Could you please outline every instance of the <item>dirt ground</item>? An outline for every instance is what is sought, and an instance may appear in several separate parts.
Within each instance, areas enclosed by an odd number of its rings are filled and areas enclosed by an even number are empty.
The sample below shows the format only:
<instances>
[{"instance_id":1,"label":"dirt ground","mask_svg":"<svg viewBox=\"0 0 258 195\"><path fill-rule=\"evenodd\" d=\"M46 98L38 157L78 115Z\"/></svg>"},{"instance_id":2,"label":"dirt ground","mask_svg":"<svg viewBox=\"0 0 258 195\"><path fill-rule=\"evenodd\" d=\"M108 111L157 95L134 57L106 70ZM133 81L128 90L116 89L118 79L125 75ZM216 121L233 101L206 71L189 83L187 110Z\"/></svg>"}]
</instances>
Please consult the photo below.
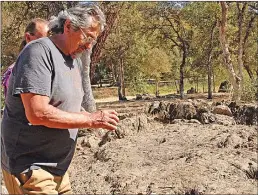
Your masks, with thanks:
<instances>
[{"instance_id":1,"label":"dirt ground","mask_svg":"<svg viewBox=\"0 0 258 195\"><path fill-rule=\"evenodd\" d=\"M145 104L154 100L142 101L131 101L122 102L111 102L99 101L97 105L99 109L113 109L117 110L125 129L127 124L124 121L139 115L146 117L146 123L144 128L132 128L128 126L127 133L124 137L110 138L104 145L98 146L102 140L106 131L88 132L79 136L75 155L69 170L72 187L75 194L142 194L146 195L155 194L187 194L191 195L204 194L257 194L258 185L257 158L257 128L254 126L209 124L205 125L196 123L179 122L175 124L165 124L154 120L152 116L144 115L144 110ZM223 96L219 96L213 100L218 101L223 100Z\"/></svg>"},{"instance_id":2,"label":"dirt ground","mask_svg":"<svg viewBox=\"0 0 258 195\"><path fill-rule=\"evenodd\" d=\"M132 132L120 139L114 139L99 147L98 144L101 140L101 136L94 134L89 134L78 138L78 144L75 156L69 170L73 189L76 194L257 194L257 129L255 126L210 124L206 125L200 124L191 124L183 122L175 124L163 124L148 117L148 123L147 128ZM115 108L122 115L129 116L134 113L142 114L145 101L129 101L122 103L115 102L111 103L102 103L98 104L98 108Z\"/></svg>"}]
</instances>

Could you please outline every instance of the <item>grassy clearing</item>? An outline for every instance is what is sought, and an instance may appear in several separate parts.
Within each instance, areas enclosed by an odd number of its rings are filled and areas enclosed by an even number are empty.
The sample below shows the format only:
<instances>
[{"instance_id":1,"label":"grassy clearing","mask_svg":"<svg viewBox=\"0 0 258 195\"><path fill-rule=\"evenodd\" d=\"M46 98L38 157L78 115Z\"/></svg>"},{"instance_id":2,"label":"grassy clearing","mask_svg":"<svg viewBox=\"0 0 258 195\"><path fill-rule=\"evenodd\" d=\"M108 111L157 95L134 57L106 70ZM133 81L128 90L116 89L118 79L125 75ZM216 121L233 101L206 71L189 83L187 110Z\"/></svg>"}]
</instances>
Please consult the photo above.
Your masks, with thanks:
<instances>
[{"instance_id":1,"label":"grassy clearing","mask_svg":"<svg viewBox=\"0 0 258 195\"><path fill-rule=\"evenodd\" d=\"M112 97L117 97L118 95L118 88L116 87L94 87L93 90L93 94L95 99L102 99ZM160 95L172 94L176 94L177 92L176 86L174 85L162 85L164 86L160 86L159 89ZM155 85L153 84L146 84L144 87L144 91L143 91L139 94L147 93L151 95L155 95ZM199 84L198 88L198 92L201 93L207 93L208 89L207 85ZM130 88L126 88L126 96L134 96L138 93L134 91L129 89ZM192 87L196 87L196 86L187 82L185 82L185 93ZM219 87L220 86L216 86L216 93Z\"/></svg>"}]
</instances>

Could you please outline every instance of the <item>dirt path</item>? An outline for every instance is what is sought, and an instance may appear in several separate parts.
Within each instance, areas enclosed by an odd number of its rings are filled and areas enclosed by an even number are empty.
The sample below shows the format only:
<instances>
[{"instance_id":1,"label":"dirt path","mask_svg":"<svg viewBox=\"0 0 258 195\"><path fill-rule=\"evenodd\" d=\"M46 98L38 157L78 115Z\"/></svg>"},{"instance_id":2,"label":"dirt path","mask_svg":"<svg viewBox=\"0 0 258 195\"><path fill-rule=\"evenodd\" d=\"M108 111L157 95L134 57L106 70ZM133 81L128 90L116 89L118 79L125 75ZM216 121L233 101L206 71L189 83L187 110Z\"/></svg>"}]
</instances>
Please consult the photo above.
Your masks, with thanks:
<instances>
[{"instance_id":1,"label":"dirt path","mask_svg":"<svg viewBox=\"0 0 258 195\"><path fill-rule=\"evenodd\" d=\"M118 98L119 97L110 97L108 98L103 98L94 100L97 102L95 103L101 103L114 102L119 101ZM136 97L134 96L127 96L126 98L129 100L132 100Z\"/></svg>"}]
</instances>

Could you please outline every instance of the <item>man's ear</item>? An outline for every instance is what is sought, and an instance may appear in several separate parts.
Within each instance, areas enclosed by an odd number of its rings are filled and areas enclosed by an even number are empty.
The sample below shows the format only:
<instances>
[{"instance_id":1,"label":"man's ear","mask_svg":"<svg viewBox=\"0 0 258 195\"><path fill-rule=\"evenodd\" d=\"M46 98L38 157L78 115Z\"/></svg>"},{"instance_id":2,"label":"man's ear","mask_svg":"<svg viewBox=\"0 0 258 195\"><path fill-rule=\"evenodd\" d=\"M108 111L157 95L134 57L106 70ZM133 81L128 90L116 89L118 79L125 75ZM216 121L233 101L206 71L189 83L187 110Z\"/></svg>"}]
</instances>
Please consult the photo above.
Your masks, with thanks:
<instances>
[{"instance_id":1,"label":"man's ear","mask_svg":"<svg viewBox=\"0 0 258 195\"><path fill-rule=\"evenodd\" d=\"M25 39L26 43L28 43L32 40L31 37L30 33L28 32L26 32L25 35Z\"/></svg>"},{"instance_id":2,"label":"man's ear","mask_svg":"<svg viewBox=\"0 0 258 195\"><path fill-rule=\"evenodd\" d=\"M68 19L66 19L64 26L64 33L69 33L71 29L71 21Z\"/></svg>"}]
</instances>

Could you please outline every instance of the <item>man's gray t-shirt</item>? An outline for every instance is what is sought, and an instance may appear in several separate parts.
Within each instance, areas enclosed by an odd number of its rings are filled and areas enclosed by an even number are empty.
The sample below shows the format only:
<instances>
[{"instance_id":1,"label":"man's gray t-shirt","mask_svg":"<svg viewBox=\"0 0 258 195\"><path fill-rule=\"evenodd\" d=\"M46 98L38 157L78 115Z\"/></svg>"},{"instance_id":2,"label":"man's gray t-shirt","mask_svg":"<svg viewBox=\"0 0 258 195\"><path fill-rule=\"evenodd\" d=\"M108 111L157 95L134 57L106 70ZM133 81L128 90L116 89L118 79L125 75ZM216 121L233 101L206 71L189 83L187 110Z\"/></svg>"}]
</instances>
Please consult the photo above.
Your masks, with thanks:
<instances>
[{"instance_id":1,"label":"man's gray t-shirt","mask_svg":"<svg viewBox=\"0 0 258 195\"><path fill-rule=\"evenodd\" d=\"M24 107L20 95L22 93L30 93L39 94L50 98L49 104L61 110L69 112L79 112L81 107L83 93L81 73L82 69L80 60L74 60L69 56L64 55L53 43L49 38L42 38L32 42L25 47L19 56L14 67L9 83L6 100L6 103L1 128L1 155L2 167L13 174L18 174L25 170L35 167L41 167L56 175L64 175L68 168L74 154L78 129L60 129L50 128L43 126L35 126L30 124L26 117Z\"/></svg>"}]
</instances>

